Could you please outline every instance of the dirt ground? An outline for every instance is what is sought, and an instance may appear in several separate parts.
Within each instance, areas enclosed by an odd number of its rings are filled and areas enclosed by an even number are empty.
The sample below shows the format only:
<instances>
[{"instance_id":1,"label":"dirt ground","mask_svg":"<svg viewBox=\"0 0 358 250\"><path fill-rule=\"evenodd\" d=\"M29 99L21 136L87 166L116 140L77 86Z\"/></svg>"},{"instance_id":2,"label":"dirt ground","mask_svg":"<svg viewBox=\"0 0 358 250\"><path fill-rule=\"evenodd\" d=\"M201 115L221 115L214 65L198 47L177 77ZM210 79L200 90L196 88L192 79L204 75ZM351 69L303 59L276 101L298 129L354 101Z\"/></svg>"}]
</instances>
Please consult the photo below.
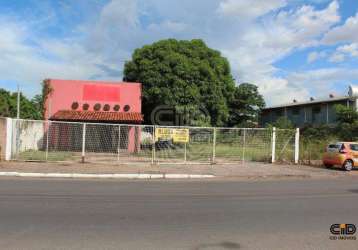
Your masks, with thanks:
<instances>
[{"instance_id":1,"label":"dirt ground","mask_svg":"<svg viewBox=\"0 0 358 250\"><path fill-rule=\"evenodd\" d=\"M267 163L247 162L236 164L214 164L216 165L204 164L200 165L168 164L153 165L149 164L117 165L106 164L76 163L25 162L24 162L0 162L0 172L14 172L59 173L80 173L103 174L116 173L114 174L137 173L143 173L190 174L212 174L218 177L251 179L262 178L284 178L288 177L307 178L332 178L346 176L358 177L358 170L347 172L337 169L327 169L319 167L312 167L301 165L269 164Z\"/></svg>"}]
</instances>

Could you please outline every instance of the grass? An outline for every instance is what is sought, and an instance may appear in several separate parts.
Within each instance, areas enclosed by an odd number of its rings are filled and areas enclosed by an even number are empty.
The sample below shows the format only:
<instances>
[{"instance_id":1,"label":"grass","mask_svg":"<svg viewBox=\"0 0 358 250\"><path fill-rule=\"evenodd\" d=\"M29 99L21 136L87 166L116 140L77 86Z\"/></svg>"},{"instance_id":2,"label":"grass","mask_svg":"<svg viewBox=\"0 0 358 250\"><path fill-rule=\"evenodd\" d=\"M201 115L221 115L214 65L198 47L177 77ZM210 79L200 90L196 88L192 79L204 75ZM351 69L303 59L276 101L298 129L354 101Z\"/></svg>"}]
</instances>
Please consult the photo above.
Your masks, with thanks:
<instances>
[{"instance_id":1,"label":"grass","mask_svg":"<svg viewBox=\"0 0 358 250\"><path fill-rule=\"evenodd\" d=\"M240 161L244 160L248 161L269 162L271 159L271 144L262 142L263 143L256 142L253 144L247 143L244 148L243 145L239 143L225 143L216 143L215 156L217 161ZM200 161L211 162L213 155L213 148L212 143L202 142L191 142L186 145L186 149L184 144L175 144L175 148L167 148L155 151L156 160L162 161L160 160L184 161L186 152L186 161ZM61 151L53 152L49 151L47 158L48 161L72 161L80 158L80 152L65 152ZM19 160L32 161L46 161L46 152L44 151L28 150L20 153L18 157ZM294 151L290 143L283 151L281 150L285 146L278 144L276 151L276 161L289 161L293 159ZM143 149L136 153L120 152L123 156L142 158L151 158L153 153L151 149ZM117 152L100 153L96 156L97 153L86 152L94 161L97 157L103 159L103 158L116 156Z\"/></svg>"},{"instance_id":2,"label":"grass","mask_svg":"<svg viewBox=\"0 0 358 250\"><path fill-rule=\"evenodd\" d=\"M20 154L19 152L18 159L28 161L45 161L46 159L46 153L45 151L31 150L26 150L28 151L20 152ZM48 152L47 159L50 161L65 161L72 160L76 157L74 152Z\"/></svg>"},{"instance_id":3,"label":"grass","mask_svg":"<svg viewBox=\"0 0 358 250\"><path fill-rule=\"evenodd\" d=\"M262 145L261 147L246 145L244 149L241 144L234 143L230 143L220 144L220 143L216 145L215 151L215 155L216 159L231 160L235 160L240 161L244 159L246 160L261 161L269 161L271 158L271 150L268 146ZM213 154L213 148L212 144L204 143L191 143L187 145L186 152L186 159L189 161L202 160L207 161L211 161ZM156 150L156 157L159 159L184 159L185 155L185 148L182 144L174 149Z\"/></svg>"},{"instance_id":4,"label":"grass","mask_svg":"<svg viewBox=\"0 0 358 250\"><path fill-rule=\"evenodd\" d=\"M329 143L331 143L337 141L337 139L333 138L329 139L321 140L309 140L305 139L301 140L300 147L300 160L309 163L311 163L311 161L315 161L323 159L322 158L322 156L325 151L325 149Z\"/></svg>"}]
</instances>

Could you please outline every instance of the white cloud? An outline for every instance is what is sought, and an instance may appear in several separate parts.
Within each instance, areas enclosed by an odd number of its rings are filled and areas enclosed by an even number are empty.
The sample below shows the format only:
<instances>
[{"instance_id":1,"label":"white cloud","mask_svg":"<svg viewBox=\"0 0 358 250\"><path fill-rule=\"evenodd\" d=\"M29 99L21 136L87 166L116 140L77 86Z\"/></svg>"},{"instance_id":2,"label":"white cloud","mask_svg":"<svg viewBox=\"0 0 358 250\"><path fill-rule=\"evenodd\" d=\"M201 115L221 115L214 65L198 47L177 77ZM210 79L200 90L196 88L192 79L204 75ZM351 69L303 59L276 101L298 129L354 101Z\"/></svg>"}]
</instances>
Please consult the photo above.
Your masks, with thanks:
<instances>
[{"instance_id":1,"label":"white cloud","mask_svg":"<svg viewBox=\"0 0 358 250\"><path fill-rule=\"evenodd\" d=\"M342 62L351 57L351 58L358 57L358 43L350 43L352 44L348 44L337 47L334 53L330 56L329 61L335 63L337 63Z\"/></svg>"},{"instance_id":2,"label":"white cloud","mask_svg":"<svg viewBox=\"0 0 358 250\"><path fill-rule=\"evenodd\" d=\"M321 10L316 10L311 6L304 5L296 10L281 11L276 15L265 18L260 22L253 23L245 32L240 35L236 42L237 46L230 48L221 48L225 55L229 58L234 70L237 70L241 81L248 81L259 85L260 90L264 95L269 104L274 104L281 103L283 98L291 100L293 96L298 97L298 95L307 96L308 94L307 88L303 88L293 84L284 78L275 76L279 70L273 64L296 50L317 45L321 36L340 20L338 12L339 5L337 1L332 1L327 7ZM320 56L324 57L324 51Z\"/></svg>"},{"instance_id":3,"label":"white cloud","mask_svg":"<svg viewBox=\"0 0 358 250\"><path fill-rule=\"evenodd\" d=\"M158 24L154 23L149 25L148 27L148 31L149 30L157 32L163 31L176 32L183 32L187 27L188 29L187 24L180 22L179 22L167 20Z\"/></svg>"},{"instance_id":4,"label":"white cloud","mask_svg":"<svg viewBox=\"0 0 358 250\"><path fill-rule=\"evenodd\" d=\"M331 30L323 37L322 42L326 44L336 44L342 42L358 42L358 35L357 37L358 31L358 12L355 16L351 17L348 18L343 25L339 26L336 27Z\"/></svg>"},{"instance_id":5,"label":"white cloud","mask_svg":"<svg viewBox=\"0 0 358 250\"><path fill-rule=\"evenodd\" d=\"M291 103L294 99L299 100L299 99L303 100L308 98L310 94L307 88L303 88L301 84L294 84L285 78L279 77L268 77L265 79L261 79L264 81L260 85L260 91L265 94L265 99L269 106L270 105L280 104L287 103Z\"/></svg>"},{"instance_id":6,"label":"white cloud","mask_svg":"<svg viewBox=\"0 0 358 250\"><path fill-rule=\"evenodd\" d=\"M114 0L116 1L111 1L102 9L99 21L99 26L107 26L113 28L117 28L121 29L125 27L132 28L139 24L138 16L138 12L137 1L129 0Z\"/></svg>"},{"instance_id":7,"label":"white cloud","mask_svg":"<svg viewBox=\"0 0 358 250\"><path fill-rule=\"evenodd\" d=\"M316 46L323 35L341 20L338 13L339 5L337 1L331 1L323 10L306 5L290 8L289 1L279 0L260 1L226 0L203 0L199 1L183 0L179 4L164 0L111 0L99 12L88 13L90 20L71 28L76 31L77 36L69 35L64 38L52 40L41 37L40 41L31 32L31 22L17 23L18 30L10 28L5 32L6 24L0 26L0 54L10 56L0 61L0 73L13 79L34 84L47 77L87 79L93 77L110 79L115 77L120 78L120 74L113 76L112 72L119 72L123 66L123 60L129 59L134 49L157 40L169 38L186 39L203 38L211 48L218 49L229 58L233 72L238 82L247 81L258 85L269 104L273 104L309 96L309 85L303 86L283 76L277 76L281 71L273 65L280 60L300 49ZM27 44L27 40L35 40L36 46ZM315 59L326 56L317 52ZM11 47L6 49L2 42ZM18 28L25 26L25 30Z\"/></svg>"},{"instance_id":8,"label":"white cloud","mask_svg":"<svg viewBox=\"0 0 358 250\"><path fill-rule=\"evenodd\" d=\"M328 61L333 63L337 63L342 62L345 60L345 55L341 53L337 52L333 53L329 58Z\"/></svg>"},{"instance_id":9,"label":"white cloud","mask_svg":"<svg viewBox=\"0 0 358 250\"><path fill-rule=\"evenodd\" d=\"M337 68L324 68L315 70L311 70L298 72L294 72L288 75L287 79L291 84L298 85L298 84L304 88L310 87L311 92L315 94L320 93L331 93L332 89L335 89L342 95L346 95L348 90L348 85L356 83L356 81L358 78L358 69L344 68ZM341 87L337 89L337 86ZM321 97L321 94L317 95Z\"/></svg>"},{"instance_id":10,"label":"white cloud","mask_svg":"<svg viewBox=\"0 0 358 250\"><path fill-rule=\"evenodd\" d=\"M332 26L340 21L340 17L338 12L339 6L338 1L332 1L328 6L328 7L322 10L315 10L314 6L305 5L295 11L290 10L281 12L265 27L272 26L273 31L271 41L279 46L286 45L286 46L305 47L317 44L319 37L330 29Z\"/></svg>"},{"instance_id":11,"label":"white cloud","mask_svg":"<svg viewBox=\"0 0 358 250\"><path fill-rule=\"evenodd\" d=\"M350 44L338 47L337 50L338 51L342 53L348 54L349 55L353 57L358 57L358 43L352 43Z\"/></svg>"},{"instance_id":12,"label":"white cloud","mask_svg":"<svg viewBox=\"0 0 358 250\"><path fill-rule=\"evenodd\" d=\"M249 0L251 1L243 0L225 0L220 3L218 10L219 13L226 16L234 16L240 18L255 18L261 16L279 8L283 7L287 4L286 0L267 0L263 1L259 0Z\"/></svg>"},{"instance_id":13,"label":"white cloud","mask_svg":"<svg viewBox=\"0 0 358 250\"><path fill-rule=\"evenodd\" d=\"M23 88L28 90L28 94L32 95L36 93L40 90L40 84L44 78L87 79L94 75L103 75L103 71L95 65L102 63L102 59L91 54L86 51L83 46L74 41L64 40L51 41L43 38L39 39L32 36L31 32L24 23L17 23L13 20L9 21L2 20L0 23L0 53L2 57L0 61L0 75L7 80L17 81L21 83Z\"/></svg>"},{"instance_id":14,"label":"white cloud","mask_svg":"<svg viewBox=\"0 0 358 250\"><path fill-rule=\"evenodd\" d=\"M307 57L307 61L308 63L312 63L318 60L326 57L327 55L328 54L324 51L318 52L314 51L314 52L309 53Z\"/></svg>"}]
</instances>

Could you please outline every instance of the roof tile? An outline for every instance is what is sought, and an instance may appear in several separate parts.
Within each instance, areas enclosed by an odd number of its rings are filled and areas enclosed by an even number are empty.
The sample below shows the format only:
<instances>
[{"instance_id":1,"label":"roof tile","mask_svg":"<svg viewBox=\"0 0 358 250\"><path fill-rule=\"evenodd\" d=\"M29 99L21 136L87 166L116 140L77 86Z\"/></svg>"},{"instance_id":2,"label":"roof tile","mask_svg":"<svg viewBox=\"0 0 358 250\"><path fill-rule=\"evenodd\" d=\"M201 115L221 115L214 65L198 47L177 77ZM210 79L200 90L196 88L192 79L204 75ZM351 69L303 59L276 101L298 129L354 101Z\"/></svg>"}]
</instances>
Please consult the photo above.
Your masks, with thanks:
<instances>
[{"instance_id":1,"label":"roof tile","mask_svg":"<svg viewBox=\"0 0 358 250\"><path fill-rule=\"evenodd\" d=\"M143 120L143 116L141 113L127 112L108 112L88 111L84 111L64 110L60 110L50 117L50 120L81 121L91 121L114 122L120 122L141 123Z\"/></svg>"}]
</instances>

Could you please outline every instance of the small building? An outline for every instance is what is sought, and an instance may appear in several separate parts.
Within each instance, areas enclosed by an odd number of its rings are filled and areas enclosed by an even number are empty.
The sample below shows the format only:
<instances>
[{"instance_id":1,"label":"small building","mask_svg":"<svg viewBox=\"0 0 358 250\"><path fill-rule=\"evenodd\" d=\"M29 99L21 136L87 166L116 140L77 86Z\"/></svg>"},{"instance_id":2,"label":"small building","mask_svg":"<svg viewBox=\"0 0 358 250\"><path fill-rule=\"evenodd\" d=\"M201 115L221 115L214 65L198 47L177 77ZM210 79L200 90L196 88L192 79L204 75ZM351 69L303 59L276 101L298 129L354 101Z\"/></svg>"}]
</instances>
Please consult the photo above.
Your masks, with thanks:
<instances>
[{"instance_id":1,"label":"small building","mask_svg":"<svg viewBox=\"0 0 358 250\"><path fill-rule=\"evenodd\" d=\"M292 122L295 126L300 127L307 125L321 125L326 124L331 125L336 123L337 119L335 110L335 106L340 104L345 106L355 108L358 112L358 87L350 86L349 89L348 94L344 96L335 96L331 93L328 98L316 99L311 97L309 101L299 102L295 99L292 103L268 107L263 110L260 117L260 125L263 126L274 123L278 119L281 117L285 117Z\"/></svg>"},{"instance_id":2,"label":"small building","mask_svg":"<svg viewBox=\"0 0 358 250\"><path fill-rule=\"evenodd\" d=\"M91 141L89 150L98 151L109 152L113 151L116 152L120 138L122 139L120 143L120 148L133 152L139 149L140 145L140 132L137 126L130 126L142 123L143 117L141 110L141 83L96 81L62 80L55 79L49 79L45 81L44 87L48 93L44 106L44 115L46 120L54 121L49 128L49 147L55 150L65 150L70 147L72 151L81 149L81 135L82 127L71 122L80 122L88 124L86 131L86 137ZM91 123L110 124L128 124L119 131L118 126L90 126Z\"/></svg>"}]
</instances>

